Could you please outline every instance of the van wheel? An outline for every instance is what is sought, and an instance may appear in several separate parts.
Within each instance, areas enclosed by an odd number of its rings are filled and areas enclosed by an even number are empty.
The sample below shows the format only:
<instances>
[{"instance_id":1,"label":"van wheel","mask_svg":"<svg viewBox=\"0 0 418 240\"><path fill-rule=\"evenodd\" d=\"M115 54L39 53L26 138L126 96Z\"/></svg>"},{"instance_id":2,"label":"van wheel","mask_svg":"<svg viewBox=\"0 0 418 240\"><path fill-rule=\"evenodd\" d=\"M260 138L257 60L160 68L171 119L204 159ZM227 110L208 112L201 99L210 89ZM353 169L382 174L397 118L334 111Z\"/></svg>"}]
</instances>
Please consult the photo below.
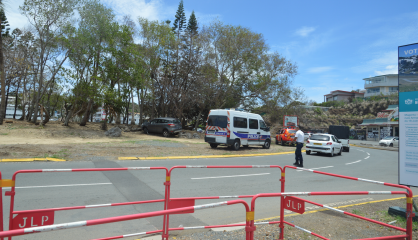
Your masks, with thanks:
<instances>
[{"instance_id":1,"label":"van wheel","mask_svg":"<svg viewBox=\"0 0 418 240\"><path fill-rule=\"evenodd\" d=\"M279 143L279 142L276 138L275 141L277 146Z\"/></svg>"},{"instance_id":2,"label":"van wheel","mask_svg":"<svg viewBox=\"0 0 418 240\"><path fill-rule=\"evenodd\" d=\"M393 143L392 143L388 146L393 147Z\"/></svg>"},{"instance_id":3,"label":"van wheel","mask_svg":"<svg viewBox=\"0 0 418 240\"><path fill-rule=\"evenodd\" d=\"M233 150L235 150L235 151L239 150L240 146L240 141L239 140L235 140L233 145L232 146Z\"/></svg>"},{"instance_id":4,"label":"van wheel","mask_svg":"<svg viewBox=\"0 0 418 240\"><path fill-rule=\"evenodd\" d=\"M269 149L270 147L270 141L268 140L267 139L264 143L263 148L265 149Z\"/></svg>"},{"instance_id":5,"label":"van wheel","mask_svg":"<svg viewBox=\"0 0 418 240\"><path fill-rule=\"evenodd\" d=\"M144 133L147 134L149 133L147 128L145 127L143 130Z\"/></svg>"},{"instance_id":6,"label":"van wheel","mask_svg":"<svg viewBox=\"0 0 418 240\"><path fill-rule=\"evenodd\" d=\"M285 145L283 140L281 140L281 146L284 146Z\"/></svg>"},{"instance_id":7,"label":"van wheel","mask_svg":"<svg viewBox=\"0 0 418 240\"><path fill-rule=\"evenodd\" d=\"M306 151L306 154L309 155L311 154L311 151Z\"/></svg>"},{"instance_id":8,"label":"van wheel","mask_svg":"<svg viewBox=\"0 0 418 240\"><path fill-rule=\"evenodd\" d=\"M218 144L210 143L210 147L214 149L215 148L217 148Z\"/></svg>"}]
</instances>

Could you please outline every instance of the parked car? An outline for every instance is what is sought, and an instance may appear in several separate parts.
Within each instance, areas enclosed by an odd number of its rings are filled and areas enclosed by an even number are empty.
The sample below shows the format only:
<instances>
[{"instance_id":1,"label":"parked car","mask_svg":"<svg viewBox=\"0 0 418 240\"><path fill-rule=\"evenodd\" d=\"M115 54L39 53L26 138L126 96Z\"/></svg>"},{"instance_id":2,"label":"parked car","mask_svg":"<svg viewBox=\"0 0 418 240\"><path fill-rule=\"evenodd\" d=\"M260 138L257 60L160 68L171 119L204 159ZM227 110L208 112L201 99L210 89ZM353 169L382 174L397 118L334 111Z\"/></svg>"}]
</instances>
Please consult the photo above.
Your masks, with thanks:
<instances>
[{"instance_id":1,"label":"parked car","mask_svg":"<svg viewBox=\"0 0 418 240\"><path fill-rule=\"evenodd\" d=\"M287 127L280 130L280 132L276 134L276 144L279 144L283 146L286 144L291 144L295 136L296 132L296 130L290 127Z\"/></svg>"},{"instance_id":2,"label":"parked car","mask_svg":"<svg viewBox=\"0 0 418 240\"><path fill-rule=\"evenodd\" d=\"M179 134L182 130L181 122L178 119L174 118L157 118L149 122L145 122L142 124L142 128L144 132L144 133L148 134L149 133L162 133L164 137L169 137L170 135L174 135Z\"/></svg>"},{"instance_id":3,"label":"parked car","mask_svg":"<svg viewBox=\"0 0 418 240\"><path fill-rule=\"evenodd\" d=\"M330 134L313 134L307 142L306 145L306 154L310 156L311 152L324 153L328 154L332 157L336 154L341 155L342 151L342 146L341 141L337 139L334 135Z\"/></svg>"},{"instance_id":4,"label":"parked car","mask_svg":"<svg viewBox=\"0 0 418 240\"><path fill-rule=\"evenodd\" d=\"M398 147L399 143L399 137L387 136L389 137L386 137L379 141L379 145L383 146Z\"/></svg>"},{"instance_id":5,"label":"parked car","mask_svg":"<svg viewBox=\"0 0 418 240\"><path fill-rule=\"evenodd\" d=\"M312 133L304 133L304 140L307 141L312 135Z\"/></svg>"}]
</instances>

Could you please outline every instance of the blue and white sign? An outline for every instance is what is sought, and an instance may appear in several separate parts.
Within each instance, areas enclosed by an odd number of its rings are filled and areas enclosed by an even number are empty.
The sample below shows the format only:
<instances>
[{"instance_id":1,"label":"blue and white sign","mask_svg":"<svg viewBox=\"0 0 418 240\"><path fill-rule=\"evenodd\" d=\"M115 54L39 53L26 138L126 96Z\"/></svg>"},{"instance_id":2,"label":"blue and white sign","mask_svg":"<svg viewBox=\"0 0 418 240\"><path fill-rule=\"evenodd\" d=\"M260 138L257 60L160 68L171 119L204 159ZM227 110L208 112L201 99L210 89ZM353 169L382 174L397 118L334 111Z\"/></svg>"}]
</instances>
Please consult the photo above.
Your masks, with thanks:
<instances>
[{"instance_id":1,"label":"blue and white sign","mask_svg":"<svg viewBox=\"0 0 418 240\"><path fill-rule=\"evenodd\" d=\"M398 47L398 72L399 94L399 174L399 184L418 187L418 43Z\"/></svg>"}]
</instances>

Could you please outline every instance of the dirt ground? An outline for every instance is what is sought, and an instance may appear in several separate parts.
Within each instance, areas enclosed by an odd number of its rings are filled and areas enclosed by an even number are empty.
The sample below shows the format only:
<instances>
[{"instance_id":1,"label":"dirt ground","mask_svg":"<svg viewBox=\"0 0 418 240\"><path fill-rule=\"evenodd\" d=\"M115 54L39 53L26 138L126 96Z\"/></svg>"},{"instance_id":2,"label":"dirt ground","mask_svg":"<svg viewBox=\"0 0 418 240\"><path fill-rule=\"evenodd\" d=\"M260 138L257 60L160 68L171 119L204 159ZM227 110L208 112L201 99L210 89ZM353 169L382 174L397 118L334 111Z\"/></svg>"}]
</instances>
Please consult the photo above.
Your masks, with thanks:
<instances>
[{"instance_id":1,"label":"dirt ground","mask_svg":"<svg viewBox=\"0 0 418 240\"><path fill-rule=\"evenodd\" d=\"M211 149L209 145L204 142L204 134L200 134L200 139L189 139L177 136L173 136L166 138L159 134L145 134L141 131L127 132L122 132L122 137L109 137L105 136L105 131L100 130L100 123L89 123L84 128L75 123L70 123L69 127L63 126L63 122L50 122L43 127L22 121L15 121L12 123L6 123L0 126L0 159L39 157L45 157L58 158L73 161L91 160L97 158L107 157L111 159L116 159L119 157L153 157L176 156L218 155L249 154L284 152L294 151L295 148L291 146L278 146L273 142L270 149L264 149L260 146L256 146L247 148L241 148L240 151L233 151L224 146L220 146L215 149ZM113 127L113 125L109 125L109 129ZM187 132L196 133L191 131L184 131Z\"/></svg>"}]
</instances>

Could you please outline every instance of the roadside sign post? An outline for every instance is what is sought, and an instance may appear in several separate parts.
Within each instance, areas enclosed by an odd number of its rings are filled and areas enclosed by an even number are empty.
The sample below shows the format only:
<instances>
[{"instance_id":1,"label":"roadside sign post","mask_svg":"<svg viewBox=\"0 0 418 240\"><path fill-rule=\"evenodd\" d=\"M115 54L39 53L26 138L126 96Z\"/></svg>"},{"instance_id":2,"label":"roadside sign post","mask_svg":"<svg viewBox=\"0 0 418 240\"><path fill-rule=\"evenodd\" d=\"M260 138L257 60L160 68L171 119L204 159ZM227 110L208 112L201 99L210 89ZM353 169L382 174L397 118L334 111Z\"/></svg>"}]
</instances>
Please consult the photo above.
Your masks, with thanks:
<instances>
[{"instance_id":1,"label":"roadside sign post","mask_svg":"<svg viewBox=\"0 0 418 240\"><path fill-rule=\"evenodd\" d=\"M414 186L418 188L418 43L398 47L398 80L399 102L399 154L398 181L400 185Z\"/></svg>"}]
</instances>

